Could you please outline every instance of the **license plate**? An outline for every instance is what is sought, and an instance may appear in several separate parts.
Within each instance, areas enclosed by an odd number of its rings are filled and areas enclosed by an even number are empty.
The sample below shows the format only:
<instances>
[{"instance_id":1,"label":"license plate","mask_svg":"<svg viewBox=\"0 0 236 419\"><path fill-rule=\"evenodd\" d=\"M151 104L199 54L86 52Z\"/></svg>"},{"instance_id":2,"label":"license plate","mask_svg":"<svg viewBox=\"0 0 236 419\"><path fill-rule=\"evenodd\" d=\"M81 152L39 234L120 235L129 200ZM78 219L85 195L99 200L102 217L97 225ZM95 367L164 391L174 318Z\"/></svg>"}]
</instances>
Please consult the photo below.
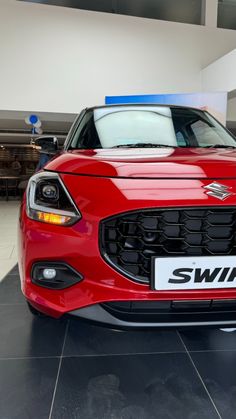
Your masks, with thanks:
<instances>
[{"instance_id":1,"label":"license plate","mask_svg":"<svg viewBox=\"0 0 236 419\"><path fill-rule=\"evenodd\" d=\"M205 256L203 257L174 257L176 258L166 257L154 258L153 263L153 286L155 290L185 290L208 289L231 288L236 288L236 256Z\"/></svg>"}]
</instances>

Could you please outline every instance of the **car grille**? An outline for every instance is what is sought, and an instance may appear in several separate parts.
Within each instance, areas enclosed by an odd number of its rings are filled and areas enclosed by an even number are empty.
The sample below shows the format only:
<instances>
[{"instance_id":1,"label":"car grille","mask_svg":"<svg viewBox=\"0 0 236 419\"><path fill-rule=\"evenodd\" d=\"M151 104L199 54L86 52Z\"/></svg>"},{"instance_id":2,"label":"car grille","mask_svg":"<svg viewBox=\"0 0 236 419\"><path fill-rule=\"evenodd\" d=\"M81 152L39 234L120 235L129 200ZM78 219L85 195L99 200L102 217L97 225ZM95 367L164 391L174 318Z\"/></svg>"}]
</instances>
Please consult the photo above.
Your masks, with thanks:
<instances>
[{"instance_id":1,"label":"car grille","mask_svg":"<svg viewBox=\"0 0 236 419\"><path fill-rule=\"evenodd\" d=\"M143 210L121 214L104 220L101 224L101 252L106 261L112 265L116 270L135 281L139 282L150 283L152 259L153 257L164 256L174 257L181 256L197 256L236 255L236 208L213 208L209 208L192 209L188 208Z\"/></svg>"}]
</instances>

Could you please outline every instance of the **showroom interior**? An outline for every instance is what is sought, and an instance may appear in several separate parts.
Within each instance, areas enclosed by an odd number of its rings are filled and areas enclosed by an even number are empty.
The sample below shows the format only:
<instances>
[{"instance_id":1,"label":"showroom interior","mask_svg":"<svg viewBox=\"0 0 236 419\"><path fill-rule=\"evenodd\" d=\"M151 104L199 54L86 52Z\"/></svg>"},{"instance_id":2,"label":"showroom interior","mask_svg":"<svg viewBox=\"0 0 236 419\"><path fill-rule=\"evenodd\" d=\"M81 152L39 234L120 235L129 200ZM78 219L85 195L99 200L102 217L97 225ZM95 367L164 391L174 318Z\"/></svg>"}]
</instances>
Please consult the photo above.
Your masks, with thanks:
<instances>
[{"instance_id":1,"label":"showroom interior","mask_svg":"<svg viewBox=\"0 0 236 419\"><path fill-rule=\"evenodd\" d=\"M137 222L143 231L147 227L146 240L153 238L151 212L143 207L142 218L134 218L138 201L128 183L132 177L148 201L155 192L147 187L147 175L161 187L156 198L166 210L171 192L187 220L185 226L187 240L192 215L181 201L199 206L197 216L203 217L205 205L210 206L208 235L212 235L211 249L205 237L204 245L211 258L224 233L236 249L235 222L228 221L234 212L236 191L234 171L236 162L232 145L213 144L200 156L197 151L180 150L172 159L169 143L155 148L148 142L135 150L123 143L112 150L85 150L75 151L73 136L83 118L104 116L111 105L121 112L124 105L132 112L158 106L164 118L179 107L212 116L219 121L218 131L226 127L231 140L236 134L236 0L0 0L0 310L0 419L196 419L236 419L236 289L231 285L212 291L208 282L204 297L193 297L194 309L188 305L191 294L188 290L172 299L168 313L187 320L144 326L142 318L146 308L139 302L148 292L140 279L134 284L130 274L126 275L127 293L122 295L124 281L118 282L126 266L121 255L122 268L116 269L114 259L109 259L105 249L107 236L114 243L114 234L122 235L121 226L115 234L115 217L124 212L124 223L132 227ZM87 301L95 302L101 283L105 290L99 304L109 317L115 309L123 320L128 291L131 301L128 311L138 313L139 327L130 327L124 322L110 323L99 308L93 319L86 311ZM47 194L61 194L65 211L60 213L60 204L51 207L50 219L45 217L41 202L45 202ZM48 153L46 172L51 181L47 183L41 161L45 143L55 145L55 151ZM151 300L160 300L152 271L151 276ZM81 295L82 316L77 315L76 295ZM44 288L43 280L54 281L54 274L60 277L54 290L48 281ZM51 255L53 244L59 249L55 265ZM128 195L133 216L123 209ZM64 286L60 275L67 275L74 282ZM201 322L190 321L193 310L201 316ZM223 282L230 268L225 264L219 282ZM139 165L142 152L145 156L146 174ZM221 299L229 304L223 321ZM102 239L94 239L98 221ZM164 287L161 301L171 300ZM114 271L114 278L101 267L105 265ZM220 237L211 233L212 224L217 227ZM165 230L177 221L169 221L167 214ZM198 202L194 194L200 184L201 188ZM114 211L114 217L108 217L108 207ZM184 189L188 181L192 182L193 188ZM160 319L167 311L160 306ZM234 252L224 252L233 261ZM139 271L136 265L132 270L138 278ZM129 235L129 253L133 242ZM156 266L152 252L152 270ZM89 202L90 193L94 195L94 201ZM31 206L33 197L35 191L35 206ZM208 303L212 313L205 312ZM78 263L73 263L78 250ZM161 210L152 202L152 209ZM153 156L159 154L160 164ZM86 265L89 273L86 284Z\"/></svg>"}]
</instances>

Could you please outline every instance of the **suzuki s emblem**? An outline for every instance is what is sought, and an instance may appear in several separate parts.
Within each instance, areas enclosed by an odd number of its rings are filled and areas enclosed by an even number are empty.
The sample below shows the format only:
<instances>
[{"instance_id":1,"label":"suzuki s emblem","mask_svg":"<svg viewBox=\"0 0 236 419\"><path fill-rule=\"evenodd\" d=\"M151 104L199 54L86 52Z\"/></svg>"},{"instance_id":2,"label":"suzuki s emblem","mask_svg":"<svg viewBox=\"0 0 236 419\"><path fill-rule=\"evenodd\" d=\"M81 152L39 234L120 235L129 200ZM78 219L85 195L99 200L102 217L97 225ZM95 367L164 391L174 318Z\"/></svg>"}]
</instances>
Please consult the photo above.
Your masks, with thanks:
<instances>
[{"instance_id":1,"label":"suzuki s emblem","mask_svg":"<svg viewBox=\"0 0 236 419\"><path fill-rule=\"evenodd\" d=\"M221 200L224 200L230 196L235 195L233 192L230 192L231 187L226 186L216 182L212 182L212 183L208 185L203 187L203 188L208 190L208 192L206 192L207 195L212 196Z\"/></svg>"}]
</instances>

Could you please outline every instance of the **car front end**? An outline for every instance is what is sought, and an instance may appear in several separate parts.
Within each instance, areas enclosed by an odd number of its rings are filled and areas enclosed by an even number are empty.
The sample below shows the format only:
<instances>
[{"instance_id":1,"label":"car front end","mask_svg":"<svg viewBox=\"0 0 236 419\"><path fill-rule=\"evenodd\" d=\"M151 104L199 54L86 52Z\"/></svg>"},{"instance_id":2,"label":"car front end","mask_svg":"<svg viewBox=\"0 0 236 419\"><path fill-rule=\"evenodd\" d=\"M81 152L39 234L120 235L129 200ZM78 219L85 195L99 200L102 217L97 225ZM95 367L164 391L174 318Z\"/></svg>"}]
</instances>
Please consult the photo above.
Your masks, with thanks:
<instances>
[{"instance_id":1,"label":"car front end","mask_svg":"<svg viewBox=\"0 0 236 419\"><path fill-rule=\"evenodd\" d=\"M44 170L35 174L30 180L26 195L22 201L19 228L19 262L22 290L29 304L36 310L56 318L69 314L115 327L169 327L215 325L236 325L236 176L235 172L236 160L235 140L225 131L233 142L222 147L197 146L191 143L183 145L178 132L187 132L191 124L202 121L209 127L213 119L205 113L187 108L155 107L122 107L98 108L97 116L94 109L85 112L75 123L70 133L64 150L60 156L48 163ZM156 144L151 141L149 131L145 142L126 142L131 127L127 128L125 140L115 139L111 146L105 143L111 137L110 126L104 125L105 117L126 111L123 127L131 119L132 127L139 124L147 131L154 122L152 114L146 126L140 111L161 114L161 128L167 132L166 138L177 138L182 144L176 144L163 139ZM102 122L95 124L100 139L104 139L104 146L83 144L84 139L79 132L80 148L74 140L89 112L93 114L93 120ZM177 109L178 121L174 123L175 137L166 118ZM117 119L112 119L112 132L117 132ZM218 134L225 129L217 123ZM185 141L192 139L186 134Z\"/></svg>"}]
</instances>

